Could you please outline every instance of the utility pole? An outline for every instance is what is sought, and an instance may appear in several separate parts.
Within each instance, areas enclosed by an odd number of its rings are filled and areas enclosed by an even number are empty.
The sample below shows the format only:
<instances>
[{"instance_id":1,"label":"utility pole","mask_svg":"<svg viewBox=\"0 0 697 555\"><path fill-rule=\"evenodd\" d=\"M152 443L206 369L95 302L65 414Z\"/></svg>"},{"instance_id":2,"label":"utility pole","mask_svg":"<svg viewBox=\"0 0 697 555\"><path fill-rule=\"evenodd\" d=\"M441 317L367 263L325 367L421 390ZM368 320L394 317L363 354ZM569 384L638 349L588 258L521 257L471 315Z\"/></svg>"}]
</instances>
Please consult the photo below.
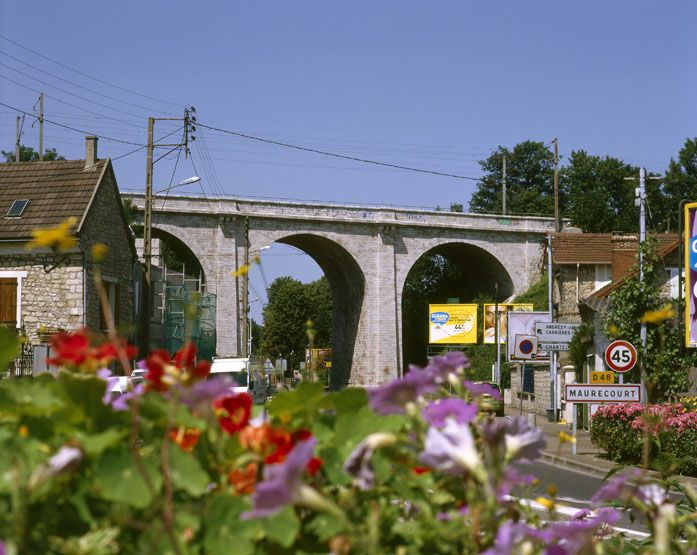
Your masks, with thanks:
<instances>
[{"instance_id":1,"label":"utility pole","mask_svg":"<svg viewBox=\"0 0 697 555\"><path fill-rule=\"evenodd\" d=\"M241 343L243 347L241 350L247 350L247 356L251 357L251 342L250 344L251 334L249 327L250 318L249 315L250 307L248 290L249 288L249 273L248 271L242 275L242 309ZM248 269L250 264L249 247L249 218L245 218L244 247L244 264Z\"/></svg>"},{"instance_id":2,"label":"utility pole","mask_svg":"<svg viewBox=\"0 0 697 555\"><path fill-rule=\"evenodd\" d=\"M20 147L21 127L21 123L20 125L21 117L17 115L16 124L16 132L15 155L15 162L20 162Z\"/></svg>"},{"instance_id":3,"label":"utility pole","mask_svg":"<svg viewBox=\"0 0 697 555\"><path fill-rule=\"evenodd\" d=\"M501 355L500 331L499 320L499 313L498 294L499 286L498 281L495 284L495 334L496 350L495 381L501 388L500 354Z\"/></svg>"},{"instance_id":4,"label":"utility pole","mask_svg":"<svg viewBox=\"0 0 697 555\"><path fill-rule=\"evenodd\" d=\"M195 113L195 107L186 107L183 118L148 118L148 135L146 149L146 184L145 193L143 245L143 256L145 263L145 281L143 295L143 307L141 340L143 353L147 354L150 349L151 332L150 325L152 306L152 225L154 195L153 190L153 178L154 164L175 150L184 147L185 153L188 152L188 141L195 138L189 136L189 126L196 121L195 116L191 117L190 113ZM183 121L185 129L183 142L171 144L154 143L154 126L156 121L166 121ZM154 156L155 147L171 147L168 151L155 160Z\"/></svg>"},{"instance_id":5,"label":"utility pole","mask_svg":"<svg viewBox=\"0 0 697 555\"><path fill-rule=\"evenodd\" d=\"M643 248L646 238L646 218L645 213L646 197L645 184L646 172L645 168L641 167L639 173L639 181L638 196L640 211L640 233L639 256L640 283L644 282L644 266L643 261L644 257ZM647 326L645 322L641 322L640 335L643 353L646 353L647 335ZM649 401L646 398L646 390L642 363L641 382L641 394L645 404Z\"/></svg>"},{"instance_id":6,"label":"utility pole","mask_svg":"<svg viewBox=\"0 0 697 555\"><path fill-rule=\"evenodd\" d=\"M506 167L506 155L504 153L502 163L502 214L506 216L507 205L506 207L507 201L507 185L506 180L507 176Z\"/></svg>"},{"instance_id":7,"label":"utility pole","mask_svg":"<svg viewBox=\"0 0 697 555\"><path fill-rule=\"evenodd\" d=\"M150 321L152 308L151 304L152 290L152 224L153 202L153 177L154 163L153 159L154 147L153 139L155 118L149 116L148 121L148 131L146 153L146 182L144 216L144 234L143 255L145 262L145 285L143 293L143 313L144 311L142 336L143 348L143 353L147 355L150 350Z\"/></svg>"},{"instance_id":8,"label":"utility pole","mask_svg":"<svg viewBox=\"0 0 697 555\"><path fill-rule=\"evenodd\" d=\"M40 93L39 106L39 160L43 160L43 156L44 152L43 147L43 135L44 113L44 93Z\"/></svg>"},{"instance_id":9,"label":"utility pole","mask_svg":"<svg viewBox=\"0 0 697 555\"><path fill-rule=\"evenodd\" d=\"M556 423L556 351L550 351L550 366L549 370L550 388L550 408L548 411L548 420ZM550 322L554 322L553 301L553 273L552 250L552 234L548 235L548 302L549 318Z\"/></svg>"},{"instance_id":10,"label":"utility pole","mask_svg":"<svg viewBox=\"0 0 697 555\"><path fill-rule=\"evenodd\" d=\"M559 176L558 165L558 138L555 137L552 141L554 145L554 211L555 231L560 233L561 229L561 224L559 214L559 199L558 180Z\"/></svg>"}]
</instances>

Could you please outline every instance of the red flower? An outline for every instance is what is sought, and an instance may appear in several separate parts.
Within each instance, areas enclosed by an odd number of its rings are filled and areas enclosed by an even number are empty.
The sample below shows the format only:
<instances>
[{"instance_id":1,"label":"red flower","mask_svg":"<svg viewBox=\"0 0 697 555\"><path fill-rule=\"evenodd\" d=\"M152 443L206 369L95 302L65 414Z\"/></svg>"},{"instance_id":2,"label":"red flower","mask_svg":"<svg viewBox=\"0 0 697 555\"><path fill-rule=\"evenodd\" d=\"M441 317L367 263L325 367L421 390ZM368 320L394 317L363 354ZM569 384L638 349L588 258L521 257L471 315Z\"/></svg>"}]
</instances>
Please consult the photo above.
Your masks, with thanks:
<instances>
[{"instance_id":1,"label":"red flower","mask_svg":"<svg viewBox=\"0 0 697 555\"><path fill-rule=\"evenodd\" d=\"M196 429L189 429L182 427L179 428L170 428L169 433L170 439L180 447L184 452L192 452L199 439L202 430Z\"/></svg>"},{"instance_id":2,"label":"red flower","mask_svg":"<svg viewBox=\"0 0 697 555\"><path fill-rule=\"evenodd\" d=\"M323 460L318 457L314 457L307 463L307 471L310 476L314 476L323 466Z\"/></svg>"},{"instance_id":3,"label":"red flower","mask_svg":"<svg viewBox=\"0 0 697 555\"><path fill-rule=\"evenodd\" d=\"M425 474L431 472L431 468L424 466L415 466L410 470L416 475L420 475Z\"/></svg>"},{"instance_id":4,"label":"red flower","mask_svg":"<svg viewBox=\"0 0 697 555\"><path fill-rule=\"evenodd\" d=\"M258 464L255 462L251 462L243 469L236 469L231 471L228 475L228 481L233 487L235 494L239 495L248 494L252 494L255 490L258 472Z\"/></svg>"},{"instance_id":5,"label":"red flower","mask_svg":"<svg viewBox=\"0 0 697 555\"><path fill-rule=\"evenodd\" d=\"M93 371L105 367L118 358L120 353L130 360L136 356L138 351L136 347L128 344L126 340L121 338L115 343L108 341L101 341L102 337L95 334L90 334L87 330L83 329L75 333L62 332L51 336L51 346L55 356L49 360L50 364L58 366L65 366L80 370Z\"/></svg>"},{"instance_id":6,"label":"red flower","mask_svg":"<svg viewBox=\"0 0 697 555\"><path fill-rule=\"evenodd\" d=\"M237 395L228 395L215 400L213 404L221 428L227 433L231 435L241 430L247 426L251 413L252 403L252 399L250 395L246 393L241 393Z\"/></svg>"},{"instance_id":7,"label":"red flower","mask_svg":"<svg viewBox=\"0 0 697 555\"><path fill-rule=\"evenodd\" d=\"M178 382L187 385L204 378L209 374L211 365L209 361L203 360L195 364L197 349L196 345L190 342L182 347L174 356L173 361L169 352L162 350L152 351L146 361L147 373L146 378L149 382L149 389L164 391L168 390L171 384ZM164 379L168 369L170 374L169 379Z\"/></svg>"},{"instance_id":8,"label":"red flower","mask_svg":"<svg viewBox=\"0 0 697 555\"><path fill-rule=\"evenodd\" d=\"M148 389L160 391L165 391L170 387L162 381L165 374L165 369L170 363L171 357L168 351L160 349L151 352L145 362L147 373L145 377L148 383Z\"/></svg>"}]
</instances>

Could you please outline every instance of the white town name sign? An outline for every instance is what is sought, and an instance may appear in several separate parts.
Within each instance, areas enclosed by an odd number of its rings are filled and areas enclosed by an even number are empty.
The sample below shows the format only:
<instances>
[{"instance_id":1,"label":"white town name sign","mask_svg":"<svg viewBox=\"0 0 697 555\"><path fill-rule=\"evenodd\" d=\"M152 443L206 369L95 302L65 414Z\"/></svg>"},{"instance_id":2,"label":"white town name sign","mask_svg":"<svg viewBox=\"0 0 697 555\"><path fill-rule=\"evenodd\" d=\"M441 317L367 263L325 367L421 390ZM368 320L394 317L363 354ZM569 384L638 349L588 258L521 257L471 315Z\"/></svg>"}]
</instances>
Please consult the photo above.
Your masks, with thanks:
<instances>
[{"instance_id":1,"label":"white town name sign","mask_svg":"<svg viewBox=\"0 0 697 555\"><path fill-rule=\"evenodd\" d=\"M567 384L565 387L565 399L567 403L597 403L602 402L606 403L621 402L641 402L640 384L620 384L610 385L588 384Z\"/></svg>"}]
</instances>

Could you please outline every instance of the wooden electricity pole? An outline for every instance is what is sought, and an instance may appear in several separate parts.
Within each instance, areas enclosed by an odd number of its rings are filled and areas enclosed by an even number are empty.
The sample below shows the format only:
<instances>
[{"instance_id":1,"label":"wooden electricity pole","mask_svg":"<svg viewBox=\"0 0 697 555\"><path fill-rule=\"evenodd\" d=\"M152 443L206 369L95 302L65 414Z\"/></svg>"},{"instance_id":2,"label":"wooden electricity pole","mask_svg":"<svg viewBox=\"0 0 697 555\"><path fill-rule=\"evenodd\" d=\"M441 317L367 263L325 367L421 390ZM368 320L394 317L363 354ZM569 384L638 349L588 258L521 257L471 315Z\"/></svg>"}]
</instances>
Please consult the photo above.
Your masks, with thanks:
<instances>
[{"instance_id":1,"label":"wooden electricity pole","mask_svg":"<svg viewBox=\"0 0 697 555\"><path fill-rule=\"evenodd\" d=\"M44 152L43 147L43 135L44 113L44 93L40 93L39 106L39 160L43 160L43 156Z\"/></svg>"},{"instance_id":2,"label":"wooden electricity pole","mask_svg":"<svg viewBox=\"0 0 697 555\"><path fill-rule=\"evenodd\" d=\"M506 215L507 208L506 203L507 205L507 185L506 180L507 176L506 167L506 156L504 153L502 163L502 214Z\"/></svg>"},{"instance_id":3,"label":"wooden electricity pole","mask_svg":"<svg viewBox=\"0 0 697 555\"><path fill-rule=\"evenodd\" d=\"M558 139L555 137L552 142L554 143L554 213L555 231L560 233L561 229L561 225L559 211L559 195L558 184L559 178L558 161Z\"/></svg>"}]
</instances>

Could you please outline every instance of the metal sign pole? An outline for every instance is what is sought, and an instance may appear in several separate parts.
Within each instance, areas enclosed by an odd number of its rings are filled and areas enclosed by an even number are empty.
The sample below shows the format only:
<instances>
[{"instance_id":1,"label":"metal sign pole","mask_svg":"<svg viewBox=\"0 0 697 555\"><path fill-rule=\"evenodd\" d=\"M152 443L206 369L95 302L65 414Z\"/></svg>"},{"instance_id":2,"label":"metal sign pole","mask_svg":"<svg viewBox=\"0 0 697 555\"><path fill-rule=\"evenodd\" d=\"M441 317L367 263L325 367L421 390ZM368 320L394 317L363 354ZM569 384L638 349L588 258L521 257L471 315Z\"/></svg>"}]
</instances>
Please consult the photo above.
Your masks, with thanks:
<instances>
[{"instance_id":1,"label":"metal sign pole","mask_svg":"<svg viewBox=\"0 0 697 555\"><path fill-rule=\"evenodd\" d=\"M577 415L576 404L572 402L572 435L574 439L572 442L572 455L575 456L577 455Z\"/></svg>"}]
</instances>

